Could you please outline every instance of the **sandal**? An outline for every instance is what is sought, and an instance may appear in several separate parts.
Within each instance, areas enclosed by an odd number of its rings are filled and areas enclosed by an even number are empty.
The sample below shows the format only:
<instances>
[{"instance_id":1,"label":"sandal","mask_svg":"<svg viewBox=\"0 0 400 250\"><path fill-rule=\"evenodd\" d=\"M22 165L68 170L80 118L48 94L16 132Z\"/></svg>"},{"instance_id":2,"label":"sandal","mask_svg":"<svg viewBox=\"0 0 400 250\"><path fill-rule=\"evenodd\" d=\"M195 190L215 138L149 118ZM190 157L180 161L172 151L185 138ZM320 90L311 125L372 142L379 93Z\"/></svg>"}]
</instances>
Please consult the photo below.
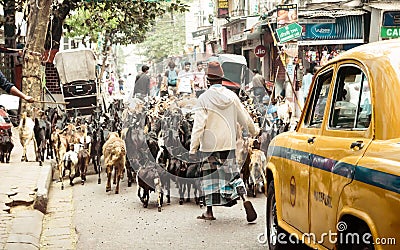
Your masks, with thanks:
<instances>
[{"instance_id":1,"label":"sandal","mask_svg":"<svg viewBox=\"0 0 400 250\"><path fill-rule=\"evenodd\" d=\"M257 218L257 214L251 202L249 201L244 201L243 206L244 204L245 212L246 210L247 220L248 222L252 222L256 220Z\"/></svg>"},{"instance_id":2,"label":"sandal","mask_svg":"<svg viewBox=\"0 0 400 250\"><path fill-rule=\"evenodd\" d=\"M197 219L210 220L216 220L216 218L212 216L213 217L205 216L203 213L201 216L197 216Z\"/></svg>"}]
</instances>

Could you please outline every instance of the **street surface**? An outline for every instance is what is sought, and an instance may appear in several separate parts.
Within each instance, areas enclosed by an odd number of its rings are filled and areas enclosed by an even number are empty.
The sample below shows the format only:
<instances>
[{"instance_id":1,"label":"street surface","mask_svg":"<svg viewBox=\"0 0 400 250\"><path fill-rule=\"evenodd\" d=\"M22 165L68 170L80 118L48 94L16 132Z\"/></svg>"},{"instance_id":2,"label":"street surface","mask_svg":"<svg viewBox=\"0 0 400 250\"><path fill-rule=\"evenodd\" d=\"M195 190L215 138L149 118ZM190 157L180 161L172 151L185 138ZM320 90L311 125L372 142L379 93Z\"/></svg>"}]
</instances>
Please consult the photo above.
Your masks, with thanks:
<instances>
[{"instance_id":1,"label":"street surface","mask_svg":"<svg viewBox=\"0 0 400 250\"><path fill-rule=\"evenodd\" d=\"M56 249L61 247L65 249L192 249L263 249L267 247L257 242L258 235L264 232L265 216L265 196L259 193L257 198L250 198L258 214L258 218L255 223L247 223L244 209L241 202L231 208L221 207L214 207L215 221L204 221L195 218L206 210L196 205L193 200L180 206L177 198L171 198L171 204L164 204L162 212L157 211L155 194L151 192L149 207L144 209L137 195L136 184L128 188L126 175L120 186L120 194L117 195L113 192L105 193L105 173L102 172L102 184L97 184L97 175L89 175L84 186L80 185L80 178L76 178L74 187L66 185L64 190L59 189L61 184L54 181L51 185L48 208L43 227L41 246L45 248ZM90 165L89 170L93 171Z\"/></svg>"}]
</instances>

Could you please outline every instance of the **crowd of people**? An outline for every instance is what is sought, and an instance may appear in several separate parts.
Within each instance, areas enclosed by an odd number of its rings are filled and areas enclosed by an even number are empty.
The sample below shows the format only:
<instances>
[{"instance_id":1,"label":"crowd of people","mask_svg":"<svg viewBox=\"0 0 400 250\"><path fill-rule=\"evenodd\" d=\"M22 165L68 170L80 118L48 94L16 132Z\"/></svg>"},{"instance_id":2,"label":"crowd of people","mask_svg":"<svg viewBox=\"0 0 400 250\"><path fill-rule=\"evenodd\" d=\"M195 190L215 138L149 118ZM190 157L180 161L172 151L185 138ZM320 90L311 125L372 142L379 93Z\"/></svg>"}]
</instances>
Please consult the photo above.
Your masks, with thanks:
<instances>
[{"instance_id":1,"label":"crowd of people","mask_svg":"<svg viewBox=\"0 0 400 250\"><path fill-rule=\"evenodd\" d=\"M117 79L113 72L112 72L108 74L107 73L105 82L107 87L107 91L110 96L116 93L124 94L124 87L125 83L124 76L123 78L120 74ZM118 83L118 87L117 85Z\"/></svg>"},{"instance_id":2,"label":"crowd of people","mask_svg":"<svg viewBox=\"0 0 400 250\"><path fill-rule=\"evenodd\" d=\"M186 95L194 95L198 96L206 90L207 88L205 73L202 62L197 62L196 68L192 71L192 66L190 62L185 62L182 70L178 70L174 62L170 62L167 69L163 74L159 74L155 77L151 77L149 74L149 68L147 65L143 65L140 72L136 77L132 95L135 97L156 96L177 95L181 96Z\"/></svg>"},{"instance_id":3,"label":"crowd of people","mask_svg":"<svg viewBox=\"0 0 400 250\"><path fill-rule=\"evenodd\" d=\"M190 62L185 62L181 70L178 69L175 63L171 61L163 74L159 74L155 76L151 76L147 65L143 65L134 82L133 92L131 93L132 97L158 96L162 97L167 96L194 96L198 97L208 89L210 85L209 81L207 80L205 63L198 61L194 67ZM265 79L257 69L252 69L253 74L249 85L245 89L260 102L268 92Z\"/></svg>"}]
</instances>

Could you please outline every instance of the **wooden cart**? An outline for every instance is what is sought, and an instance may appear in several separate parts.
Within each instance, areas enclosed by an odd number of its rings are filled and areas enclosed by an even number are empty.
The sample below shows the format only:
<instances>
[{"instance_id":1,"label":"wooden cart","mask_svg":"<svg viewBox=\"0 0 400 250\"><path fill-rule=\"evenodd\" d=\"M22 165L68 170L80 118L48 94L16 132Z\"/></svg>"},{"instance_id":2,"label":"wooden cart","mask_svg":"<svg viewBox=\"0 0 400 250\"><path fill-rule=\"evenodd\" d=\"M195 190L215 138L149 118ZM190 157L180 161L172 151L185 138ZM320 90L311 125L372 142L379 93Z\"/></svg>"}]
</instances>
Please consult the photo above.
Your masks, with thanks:
<instances>
[{"instance_id":1,"label":"wooden cart","mask_svg":"<svg viewBox=\"0 0 400 250\"><path fill-rule=\"evenodd\" d=\"M60 51L55 55L54 62L59 75L64 101L68 103L66 107L67 112L71 113L78 109L81 115L90 115L97 105L98 95L98 85L95 71L96 59L92 50L88 49L72 49Z\"/></svg>"}]
</instances>

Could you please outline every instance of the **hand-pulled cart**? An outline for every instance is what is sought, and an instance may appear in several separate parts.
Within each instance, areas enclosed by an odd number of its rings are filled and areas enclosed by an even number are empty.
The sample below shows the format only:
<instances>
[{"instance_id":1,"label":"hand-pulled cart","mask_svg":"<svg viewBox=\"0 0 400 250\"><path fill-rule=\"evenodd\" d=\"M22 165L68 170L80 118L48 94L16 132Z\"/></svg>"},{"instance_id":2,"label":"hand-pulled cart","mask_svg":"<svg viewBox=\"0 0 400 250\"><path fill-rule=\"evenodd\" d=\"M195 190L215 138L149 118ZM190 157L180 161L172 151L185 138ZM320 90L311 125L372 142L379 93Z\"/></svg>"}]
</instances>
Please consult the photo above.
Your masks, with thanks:
<instances>
[{"instance_id":1,"label":"hand-pulled cart","mask_svg":"<svg viewBox=\"0 0 400 250\"><path fill-rule=\"evenodd\" d=\"M55 55L54 63L58 72L62 88L62 93L64 97L64 101L68 103L66 107L67 112L71 113L78 109L82 115L90 115L97 105L97 98L98 88L95 68L96 62L95 56L92 50L88 49L72 49L68 50L60 51Z\"/></svg>"}]
</instances>

